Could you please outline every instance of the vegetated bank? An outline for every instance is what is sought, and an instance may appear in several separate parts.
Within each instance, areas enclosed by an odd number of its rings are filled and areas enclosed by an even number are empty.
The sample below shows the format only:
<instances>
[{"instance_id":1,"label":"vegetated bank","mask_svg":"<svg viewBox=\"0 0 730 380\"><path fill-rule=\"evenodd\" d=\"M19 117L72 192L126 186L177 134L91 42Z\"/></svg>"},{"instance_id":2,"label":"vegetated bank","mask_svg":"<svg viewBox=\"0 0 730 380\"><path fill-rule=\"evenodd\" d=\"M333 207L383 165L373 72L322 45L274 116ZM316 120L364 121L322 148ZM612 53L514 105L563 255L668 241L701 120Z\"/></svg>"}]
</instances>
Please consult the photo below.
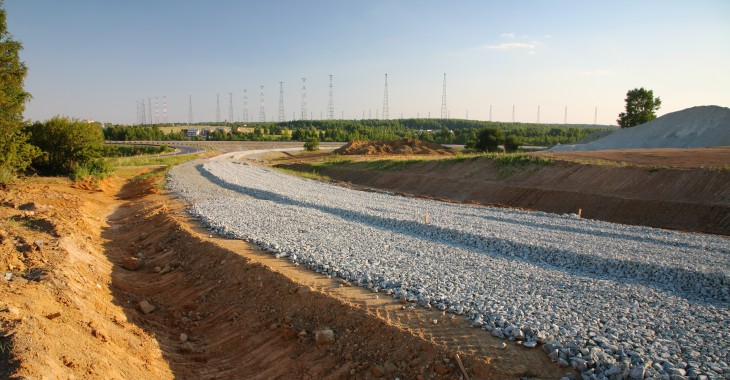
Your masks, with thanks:
<instances>
[{"instance_id":1,"label":"vegetated bank","mask_svg":"<svg viewBox=\"0 0 730 380\"><path fill-rule=\"evenodd\" d=\"M601 160L598 154L591 160L563 160L557 153L547 157L536 154L462 156L442 159L396 158L373 160L355 160L339 156L321 161L304 162L294 159L279 161L277 167L325 176L333 180L359 186L375 188L411 195L454 201L528 209L561 214L578 214L580 209L582 217L620 223L719 234L730 235L730 171L722 162L730 153L730 148L696 149L686 153L694 157L696 166L674 168L672 163L683 159L673 159L674 152L667 151L663 154L653 151L643 156L643 165L618 160Z\"/></svg>"}]
</instances>

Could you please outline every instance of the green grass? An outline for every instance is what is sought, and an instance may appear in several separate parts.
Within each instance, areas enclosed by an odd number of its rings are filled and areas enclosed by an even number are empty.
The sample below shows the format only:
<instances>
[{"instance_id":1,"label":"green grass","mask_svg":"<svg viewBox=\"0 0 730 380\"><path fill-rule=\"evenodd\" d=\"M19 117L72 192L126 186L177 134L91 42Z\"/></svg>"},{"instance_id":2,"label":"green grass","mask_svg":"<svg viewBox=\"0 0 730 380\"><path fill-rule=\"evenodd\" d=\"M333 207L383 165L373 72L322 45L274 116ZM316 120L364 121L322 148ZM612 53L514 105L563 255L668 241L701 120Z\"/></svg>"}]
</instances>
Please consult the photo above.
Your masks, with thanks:
<instances>
[{"instance_id":1,"label":"green grass","mask_svg":"<svg viewBox=\"0 0 730 380\"><path fill-rule=\"evenodd\" d=\"M197 158L197 154L189 154L185 155L161 156L160 157L152 156L122 157L108 158L107 161L112 167L137 166L174 166Z\"/></svg>"},{"instance_id":2,"label":"green grass","mask_svg":"<svg viewBox=\"0 0 730 380\"><path fill-rule=\"evenodd\" d=\"M277 171L285 174L297 176L303 178L316 180L323 181L330 181L330 178L317 172L315 169L310 172L306 172L287 169L282 168L278 167L272 167Z\"/></svg>"}]
</instances>

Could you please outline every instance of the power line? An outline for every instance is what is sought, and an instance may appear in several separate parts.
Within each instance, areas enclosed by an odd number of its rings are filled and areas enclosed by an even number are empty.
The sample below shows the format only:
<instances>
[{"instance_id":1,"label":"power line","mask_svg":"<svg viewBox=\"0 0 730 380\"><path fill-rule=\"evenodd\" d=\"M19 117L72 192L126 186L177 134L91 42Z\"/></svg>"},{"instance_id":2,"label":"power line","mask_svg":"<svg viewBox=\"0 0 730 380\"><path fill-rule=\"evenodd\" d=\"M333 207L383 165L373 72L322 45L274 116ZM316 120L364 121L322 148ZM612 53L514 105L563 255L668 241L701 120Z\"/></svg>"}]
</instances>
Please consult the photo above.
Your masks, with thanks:
<instances>
[{"instance_id":1,"label":"power line","mask_svg":"<svg viewBox=\"0 0 730 380\"><path fill-rule=\"evenodd\" d=\"M301 120L307 120L307 101L306 82L306 78L302 77L302 85L301 106Z\"/></svg>"},{"instance_id":2,"label":"power line","mask_svg":"<svg viewBox=\"0 0 730 380\"><path fill-rule=\"evenodd\" d=\"M446 99L446 73L444 73L443 86L442 96L441 113L441 118L444 119L448 118L447 106Z\"/></svg>"},{"instance_id":3,"label":"power line","mask_svg":"<svg viewBox=\"0 0 730 380\"><path fill-rule=\"evenodd\" d=\"M283 83L285 82L279 82L280 84L279 99L278 120L280 122L284 122L285 120L284 102Z\"/></svg>"},{"instance_id":4,"label":"power line","mask_svg":"<svg viewBox=\"0 0 730 380\"><path fill-rule=\"evenodd\" d=\"M189 101L188 120L188 125L190 125L193 123L193 119L192 100L192 95L189 95Z\"/></svg>"},{"instance_id":5,"label":"power line","mask_svg":"<svg viewBox=\"0 0 730 380\"><path fill-rule=\"evenodd\" d=\"M333 85L332 81L333 75L329 74L329 92L328 113L328 119L333 121L334 117L334 110L333 89Z\"/></svg>"},{"instance_id":6,"label":"power line","mask_svg":"<svg viewBox=\"0 0 730 380\"><path fill-rule=\"evenodd\" d=\"M261 122L265 122L266 120L265 108L264 93L264 87L262 84L260 87L261 90L260 95L260 104L259 121Z\"/></svg>"},{"instance_id":7,"label":"power line","mask_svg":"<svg viewBox=\"0 0 730 380\"><path fill-rule=\"evenodd\" d=\"M229 107L228 120L226 120L230 123L232 123L234 119L233 100L232 93L229 92Z\"/></svg>"},{"instance_id":8,"label":"power line","mask_svg":"<svg viewBox=\"0 0 730 380\"><path fill-rule=\"evenodd\" d=\"M248 108L248 102L247 91L245 88L243 91L244 95L243 100L243 122L247 122L249 121Z\"/></svg>"},{"instance_id":9,"label":"power line","mask_svg":"<svg viewBox=\"0 0 730 380\"><path fill-rule=\"evenodd\" d=\"M384 97L383 104L383 119L388 121L389 117L389 110L388 89L388 76L386 72L385 77Z\"/></svg>"}]
</instances>

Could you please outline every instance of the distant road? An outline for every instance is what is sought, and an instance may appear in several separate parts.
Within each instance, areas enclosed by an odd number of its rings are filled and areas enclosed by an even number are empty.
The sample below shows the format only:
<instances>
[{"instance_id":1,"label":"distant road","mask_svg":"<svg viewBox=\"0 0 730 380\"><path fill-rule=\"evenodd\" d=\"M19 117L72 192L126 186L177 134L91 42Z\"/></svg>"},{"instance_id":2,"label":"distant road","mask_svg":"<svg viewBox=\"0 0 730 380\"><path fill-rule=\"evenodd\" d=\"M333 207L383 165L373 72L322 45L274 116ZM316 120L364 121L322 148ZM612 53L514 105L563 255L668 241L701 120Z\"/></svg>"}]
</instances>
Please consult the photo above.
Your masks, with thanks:
<instances>
[{"instance_id":1,"label":"distant road","mask_svg":"<svg viewBox=\"0 0 730 380\"><path fill-rule=\"evenodd\" d=\"M105 144L122 145L139 145L156 146L165 145L177 149L173 152L169 153L159 154L162 156L169 156L191 154L197 153L205 151L205 147L193 146L190 145L186 142L154 141L105 141Z\"/></svg>"}]
</instances>

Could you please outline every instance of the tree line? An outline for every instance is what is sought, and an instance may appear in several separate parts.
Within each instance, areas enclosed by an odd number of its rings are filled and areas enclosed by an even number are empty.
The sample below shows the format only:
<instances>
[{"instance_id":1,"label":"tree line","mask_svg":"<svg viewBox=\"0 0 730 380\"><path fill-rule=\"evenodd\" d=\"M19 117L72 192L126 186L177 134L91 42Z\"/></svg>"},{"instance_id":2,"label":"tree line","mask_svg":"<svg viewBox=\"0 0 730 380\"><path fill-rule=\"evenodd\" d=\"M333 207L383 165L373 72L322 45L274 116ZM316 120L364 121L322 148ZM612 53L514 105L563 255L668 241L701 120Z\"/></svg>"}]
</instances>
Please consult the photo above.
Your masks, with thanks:
<instances>
[{"instance_id":1,"label":"tree line","mask_svg":"<svg viewBox=\"0 0 730 380\"><path fill-rule=\"evenodd\" d=\"M523 145L550 146L557 144L573 143L594 132L611 128L607 126L598 126L495 122L455 119L423 119L369 120L301 120L282 122L262 122L222 124L204 136L193 138L217 141L267 141L278 140L305 141L314 138L324 142L346 142L356 140L392 140L406 138L411 138L444 144L465 144L478 141L479 132L485 129L500 129L506 138L511 137ZM189 140L182 131L166 133L158 126L134 126L114 125L104 129L105 139L116 141L137 141L154 140L158 141L181 140Z\"/></svg>"}]
</instances>

